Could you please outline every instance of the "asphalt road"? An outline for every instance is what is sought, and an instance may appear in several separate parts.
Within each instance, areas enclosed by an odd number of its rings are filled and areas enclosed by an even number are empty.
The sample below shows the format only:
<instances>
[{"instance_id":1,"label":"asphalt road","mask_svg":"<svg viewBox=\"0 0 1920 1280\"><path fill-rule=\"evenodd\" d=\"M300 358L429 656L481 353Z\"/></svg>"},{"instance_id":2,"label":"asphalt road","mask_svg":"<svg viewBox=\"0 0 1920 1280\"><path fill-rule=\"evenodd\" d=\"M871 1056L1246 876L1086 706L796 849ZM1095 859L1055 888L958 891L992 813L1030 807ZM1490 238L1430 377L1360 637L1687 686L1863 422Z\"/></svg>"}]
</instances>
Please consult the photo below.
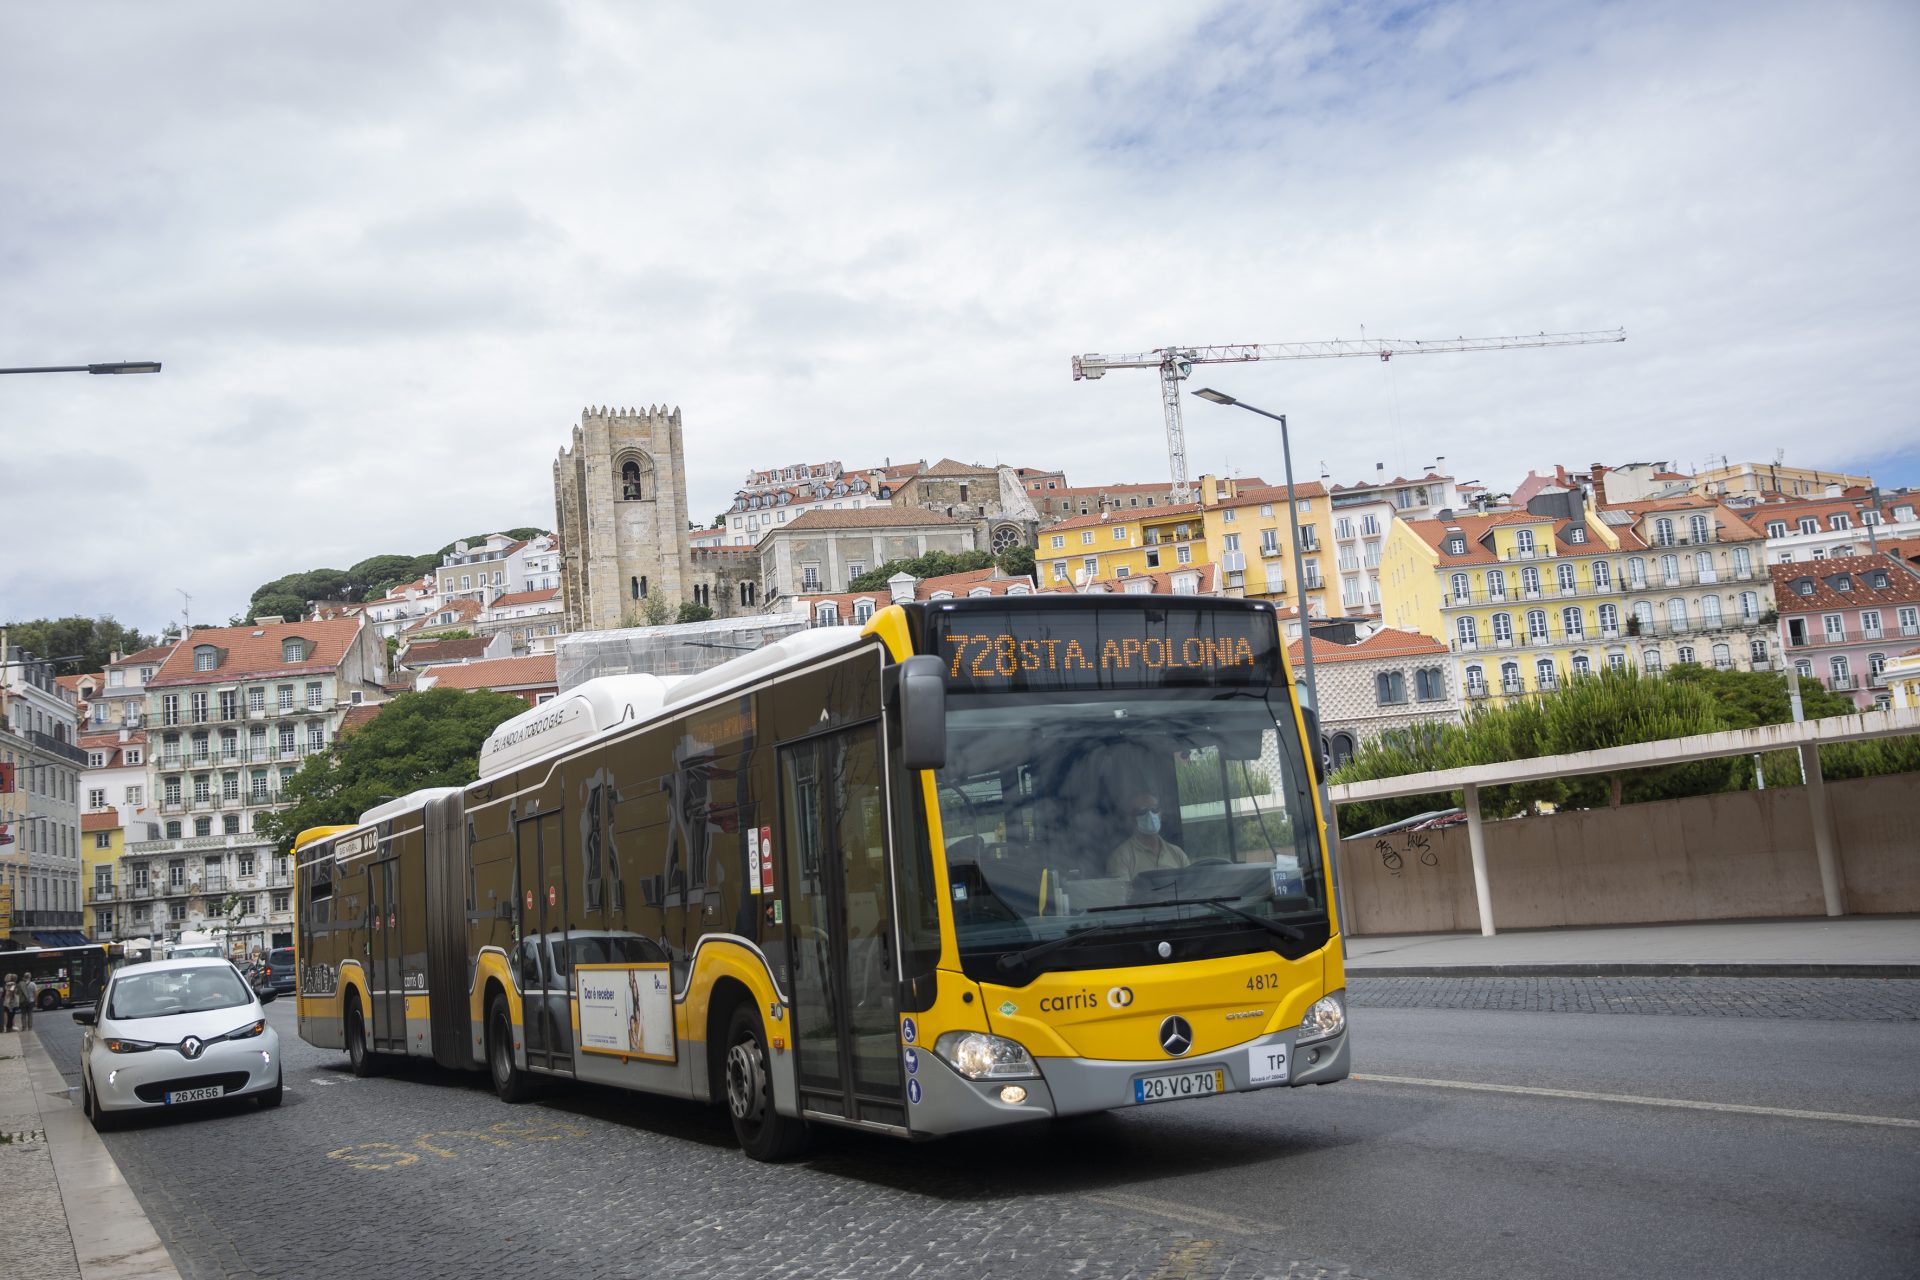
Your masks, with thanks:
<instances>
[{"instance_id":1,"label":"asphalt road","mask_svg":"<svg viewBox=\"0 0 1920 1280\"><path fill-rule=\"evenodd\" d=\"M272 1113L235 1105L148 1121L106 1139L184 1276L336 1277L342 1274L619 1276L1236 1276L1499 1277L1824 1275L1910 1277L1920 1253L1920 1023L1910 1015L1920 983L1817 986L1786 981L1662 989L1632 980L1584 987L1594 1012L1567 1012L1561 996L1505 979L1426 987L1382 983L1353 1013L1358 1079L1332 1086L1155 1106L1021 1131L916 1146L851 1134L824 1134L809 1159L776 1167L740 1156L719 1114L685 1104L578 1089L517 1109L497 1102L479 1079L411 1065L370 1081L352 1078L340 1053L310 1049L293 1035L291 1003L270 1005L288 1067L286 1105ZM72 1073L79 1029L57 1015L37 1024L56 1062Z\"/></svg>"}]
</instances>

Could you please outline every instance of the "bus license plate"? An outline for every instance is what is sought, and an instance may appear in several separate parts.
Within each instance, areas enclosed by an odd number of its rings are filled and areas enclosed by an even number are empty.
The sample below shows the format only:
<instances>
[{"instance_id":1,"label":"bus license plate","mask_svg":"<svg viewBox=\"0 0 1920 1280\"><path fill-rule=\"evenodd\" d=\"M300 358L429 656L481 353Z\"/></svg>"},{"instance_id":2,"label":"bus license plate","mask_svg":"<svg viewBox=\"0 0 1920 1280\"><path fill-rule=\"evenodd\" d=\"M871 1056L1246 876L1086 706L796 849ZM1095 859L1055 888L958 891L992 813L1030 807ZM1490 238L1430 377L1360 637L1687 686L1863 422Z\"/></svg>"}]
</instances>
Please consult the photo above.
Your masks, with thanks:
<instances>
[{"instance_id":1,"label":"bus license plate","mask_svg":"<svg viewBox=\"0 0 1920 1280\"><path fill-rule=\"evenodd\" d=\"M1135 1079L1135 1101L1139 1104L1211 1095L1224 1092L1224 1076L1222 1070L1216 1069L1171 1075L1143 1077Z\"/></svg>"},{"instance_id":2,"label":"bus license plate","mask_svg":"<svg viewBox=\"0 0 1920 1280\"><path fill-rule=\"evenodd\" d=\"M168 1105L215 1099L223 1096L224 1090L220 1085L169 1092L164 1098Z\"/></svg>"}]
</instances>

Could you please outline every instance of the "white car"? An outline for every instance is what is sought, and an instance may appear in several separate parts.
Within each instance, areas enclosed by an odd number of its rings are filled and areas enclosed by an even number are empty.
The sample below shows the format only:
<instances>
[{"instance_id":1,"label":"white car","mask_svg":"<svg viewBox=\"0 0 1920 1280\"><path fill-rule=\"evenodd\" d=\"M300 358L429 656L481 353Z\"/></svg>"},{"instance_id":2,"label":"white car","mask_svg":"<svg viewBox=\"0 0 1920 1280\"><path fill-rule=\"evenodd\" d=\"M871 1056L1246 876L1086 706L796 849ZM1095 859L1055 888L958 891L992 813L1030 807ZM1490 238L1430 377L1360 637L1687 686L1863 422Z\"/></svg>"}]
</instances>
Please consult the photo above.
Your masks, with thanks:
<instances>
[{"instance_id":1,"label":"white car","mask_svg":"<svg viewBox=\"0 0 1920 1280\"><path fill-rule=\"evenodd\" d=\"M262 1004L275 998L272 993L256 994L234 966L224 959L174 959L123 966L112 974L96 1008L75 1011L74 1020L87 1027L82 1046L83 1107L96 1129L105 1130L126 1113L239 1096L253 1097L264 1107L278 1106L283 1095L278 1035L265 1019Z\"/></svg>"}]
</instances>

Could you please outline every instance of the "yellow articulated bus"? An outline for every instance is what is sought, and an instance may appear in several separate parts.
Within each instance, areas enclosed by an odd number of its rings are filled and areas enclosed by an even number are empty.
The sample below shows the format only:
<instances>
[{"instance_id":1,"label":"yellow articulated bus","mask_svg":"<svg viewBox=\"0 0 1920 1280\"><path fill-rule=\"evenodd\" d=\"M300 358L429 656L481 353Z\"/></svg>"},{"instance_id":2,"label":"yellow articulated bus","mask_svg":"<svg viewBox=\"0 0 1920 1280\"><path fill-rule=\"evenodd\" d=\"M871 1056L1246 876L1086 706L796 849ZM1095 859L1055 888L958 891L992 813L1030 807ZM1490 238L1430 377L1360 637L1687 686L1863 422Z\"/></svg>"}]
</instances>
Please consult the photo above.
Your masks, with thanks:
<instances>
[{"instance_id":1,"label":"yellow articulated bus","mask_svg":"<svg viewBox=\"0 0 1920 1280\"><path fill-rule=\"evenodd\" d=\"M724 1104L747 1153L770 1160L799 1151L812 1125L844 1125L913 1139L1167 1100L1336 1081L1349 1075L1344 982L1322 827L1304 742L1316 738L1293 695L1271 606L1242 600L1049 594L895 604L858 628L813 629L678 682L640 675L600 678L505 723L487 740L474 784L415 793L371 810L355 826L303 832L298 843L299 1030L311 1044L344 1049L361 1074L395 1054L488 1072L501 1098L518 1102L554 1080L579 1080Z\"/></svg>"}]
</instances>

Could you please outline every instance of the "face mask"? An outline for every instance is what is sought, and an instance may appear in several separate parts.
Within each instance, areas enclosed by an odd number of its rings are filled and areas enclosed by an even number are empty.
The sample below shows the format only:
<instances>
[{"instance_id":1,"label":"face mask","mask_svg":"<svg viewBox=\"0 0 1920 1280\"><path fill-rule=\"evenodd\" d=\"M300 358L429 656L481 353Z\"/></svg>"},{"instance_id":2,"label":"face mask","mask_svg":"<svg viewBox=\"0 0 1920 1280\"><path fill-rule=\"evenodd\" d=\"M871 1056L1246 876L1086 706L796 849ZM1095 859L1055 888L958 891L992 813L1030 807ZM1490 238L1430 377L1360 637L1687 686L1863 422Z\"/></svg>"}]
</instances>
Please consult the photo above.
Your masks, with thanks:
<instances>
[{"instance_id":1,"label":"face mask","mask_svg":"<svg viewBox=\"0 0 1920 1280\"><path fill-rule=\"evenodd\" d=\"M1160 831L1160 816L1157 811L1149 811L1136 816L1136 827L1141 834L1154 835Z\"/></svg>"}]
</instances>

